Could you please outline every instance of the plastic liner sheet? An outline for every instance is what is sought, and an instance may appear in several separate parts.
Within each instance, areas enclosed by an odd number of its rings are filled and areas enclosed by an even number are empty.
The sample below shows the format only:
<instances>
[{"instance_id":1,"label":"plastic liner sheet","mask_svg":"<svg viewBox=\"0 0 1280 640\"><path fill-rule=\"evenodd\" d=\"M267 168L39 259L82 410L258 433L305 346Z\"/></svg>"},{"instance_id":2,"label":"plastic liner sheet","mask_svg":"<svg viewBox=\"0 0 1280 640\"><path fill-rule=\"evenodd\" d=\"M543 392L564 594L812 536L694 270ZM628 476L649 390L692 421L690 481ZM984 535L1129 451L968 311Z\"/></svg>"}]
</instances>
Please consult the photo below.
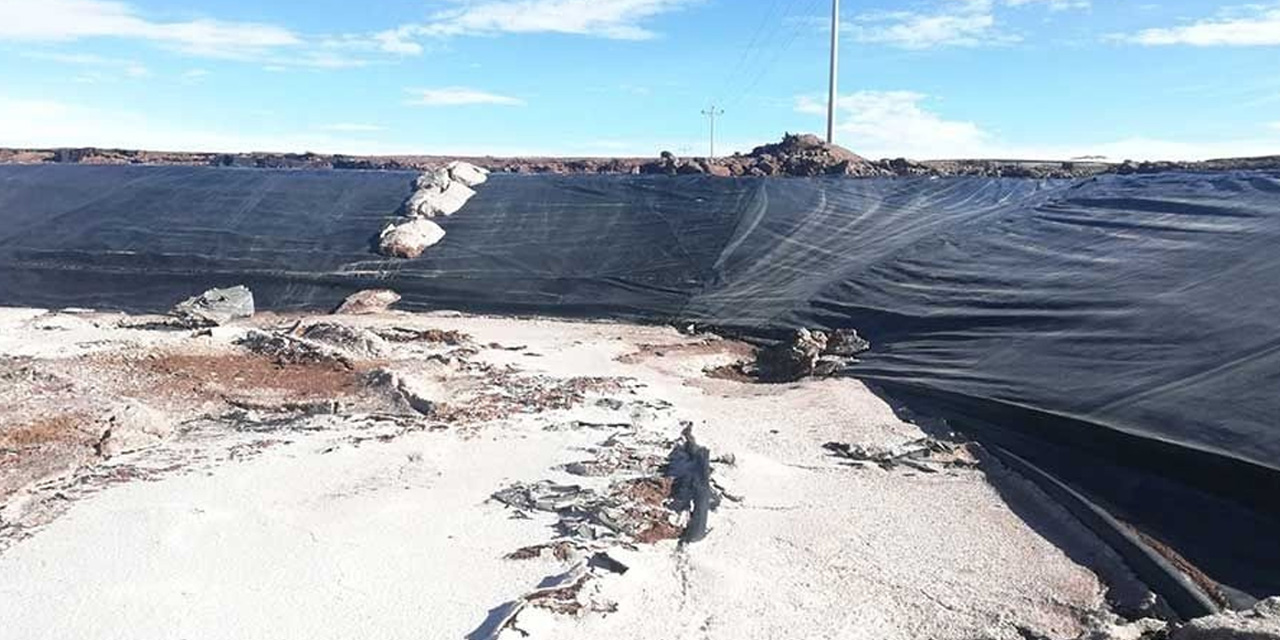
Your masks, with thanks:
<instances>
[{"instance_id":1,"label":"plastic liner sheet","mask_svg":"<svg viewBox=\"0 0 1280 640\"><path fill-rule=\"evenodd\" d=\"M1238 599L1280 593L1280 313L1280 174L1261 172L1099 177L1077 182L1009 179L736 179L630 176L494 176L459 214L440 220L448 236L417 260L387 260L373 253L372 241L409 193L411 174L56 165L0 167L0 304L159 311L210 286L249 285L264 309L325 309L362 287L390 287L404 295L403 307L703 322L765 335L790 327L854 327L873 341L874 350L850 371L897 397L933 407L1070 483L1159 545L1171 548Z\"/></svg>"}]
</instances>

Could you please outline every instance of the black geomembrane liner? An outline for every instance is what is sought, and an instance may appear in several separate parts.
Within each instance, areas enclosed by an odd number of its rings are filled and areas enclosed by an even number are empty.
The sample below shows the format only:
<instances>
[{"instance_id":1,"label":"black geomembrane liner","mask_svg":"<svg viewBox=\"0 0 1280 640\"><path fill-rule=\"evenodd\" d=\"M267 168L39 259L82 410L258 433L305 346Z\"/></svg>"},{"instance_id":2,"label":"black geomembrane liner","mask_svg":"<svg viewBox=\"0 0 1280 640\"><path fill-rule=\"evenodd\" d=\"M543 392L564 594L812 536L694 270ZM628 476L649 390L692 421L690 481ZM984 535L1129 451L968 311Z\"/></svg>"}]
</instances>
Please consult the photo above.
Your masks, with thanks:
<instances>
[{"instance_id":1,"label":"black geomembrane liner","mask_svg":"<svg viewBox=\"0 0 1280 640\"><path fill-rule=\"evenodd\" d=\"M0 304L158 311L212 286L248 285L266 309L328 309L361 288L390 287L405 296L401 307L706 323L766 335L791 327L855 327L875 345L851 373L918 402L931 402L1099 501L1124 521L1171 545L1214 579L1255 597L1280 593L1280 176L1273 172L1101 176L1080 181L973 178L819 179L723 179L703 176L493 176L459 214L438 220L448 235L417 260L388 260L372 252L372 240L408 195L413 174L170 167L45 165L0 167Z\"/></svg>"}]
</instances>

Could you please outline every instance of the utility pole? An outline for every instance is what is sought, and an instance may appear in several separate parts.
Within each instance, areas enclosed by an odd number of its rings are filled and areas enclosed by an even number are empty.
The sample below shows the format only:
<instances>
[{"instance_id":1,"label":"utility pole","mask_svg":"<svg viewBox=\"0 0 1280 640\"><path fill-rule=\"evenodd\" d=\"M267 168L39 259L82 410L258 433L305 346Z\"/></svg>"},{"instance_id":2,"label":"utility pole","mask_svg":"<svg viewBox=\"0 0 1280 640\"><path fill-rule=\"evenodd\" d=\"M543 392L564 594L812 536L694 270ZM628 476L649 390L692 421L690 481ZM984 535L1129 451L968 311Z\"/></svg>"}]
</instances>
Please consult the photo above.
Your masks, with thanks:
<instances>
[{"instance_id":1,"label":"utility pole","mask_svg":"<svg viewBox=\"0 0 1280 640\"><path fill-rule=\"evenodd\" d=\"M834 144L835 120L838 88L837 84L838 66L839 38L840 23L839 0L832 0L831 47L830 60L829 96L827 126L827 140L828 144Z\"/></svg>"},{"instance_id":2,"label":"utility pole","mask_svg":"<svg viewBox=\"0 0 1280 640\"><path fill-rule=\"evenodd\" d=\"M710 108L701 112L704 116L708 117L710 125L710 145L708 161L714 161L715 157L715 125L717 117L724 114L724 111L712 105Z\"/></svg>"}]
</instances>

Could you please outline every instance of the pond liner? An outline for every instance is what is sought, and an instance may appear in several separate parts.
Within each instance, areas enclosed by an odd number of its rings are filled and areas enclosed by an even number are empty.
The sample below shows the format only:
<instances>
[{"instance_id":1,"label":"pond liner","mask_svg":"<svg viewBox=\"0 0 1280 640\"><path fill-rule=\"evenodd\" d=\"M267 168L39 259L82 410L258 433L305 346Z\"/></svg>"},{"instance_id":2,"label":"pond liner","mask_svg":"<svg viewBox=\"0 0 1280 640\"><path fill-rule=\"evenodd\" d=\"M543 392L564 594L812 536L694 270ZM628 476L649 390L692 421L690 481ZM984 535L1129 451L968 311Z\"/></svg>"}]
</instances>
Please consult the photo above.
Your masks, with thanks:
<instances>
[{"instance_id":1,"label":"pond liner","mask_svg":"<svg viewBox=\"0 0 1280 640\"><path fill-rule=\"evenodd\" d=\"M1109 513L1069 486L1036 466L997 445L987 446L1002 463L1033 482L1095 533L1110 547L1117 552L1138 578L1159 594L1182 620L1189 620L1219 612L1222 606L1187 575L1154 550Z\"/></svg>"},{"instance_id":2,"label":"pond liner","mask_svg":"<svg viewBox=\"0 0 1280 640\"><path fill-rule=\"evenodd\" d=\"M1206 607L1250 608L1262 595L1279 589L1277 573L1258 567L1280 567L1280 518L1280 473L1211 453L1137 437L1075 419L988 399L978 399L891 381L868 379L882 394L920 414L945 418L951 426L973 437L1060 502L1122 556L1137 575L1187 619L1207 614ZM1196 585L1176 561L1150 559L1157 554L1136 532L1174 551L1202 577L1214 582L1212 595Z\"/></svg>"},{"instance_id":3,"label":"pond liner","mask_svg":"<svg viewBox=\"0 0 1280 640\"><path fill-rule=\"evenodd\" d=\"M1211 578L1253 598L1280 593L1280 561L1275 560L1275 475L1280 473L1280 216L1280 171L1251 171L1094 177L1076 181L984 178L816 179L725 179L702 176L494 176L460 212L441 221L448 237L415 260L385 260L369 244L410 195L414 173L176 167L41 165L0 167L0 304L161 312L206 289L246 284L263 310L329 310L358 289L392 288L403 296L398 308L627 320L731 328L763 340L796 329L855 328L874 345L849 372L874 382L914 389L915 402L945 403L956 417L993 424L984 436L1064 481L1125 521L1186 556Z\"/></svg>"}]
</instances>

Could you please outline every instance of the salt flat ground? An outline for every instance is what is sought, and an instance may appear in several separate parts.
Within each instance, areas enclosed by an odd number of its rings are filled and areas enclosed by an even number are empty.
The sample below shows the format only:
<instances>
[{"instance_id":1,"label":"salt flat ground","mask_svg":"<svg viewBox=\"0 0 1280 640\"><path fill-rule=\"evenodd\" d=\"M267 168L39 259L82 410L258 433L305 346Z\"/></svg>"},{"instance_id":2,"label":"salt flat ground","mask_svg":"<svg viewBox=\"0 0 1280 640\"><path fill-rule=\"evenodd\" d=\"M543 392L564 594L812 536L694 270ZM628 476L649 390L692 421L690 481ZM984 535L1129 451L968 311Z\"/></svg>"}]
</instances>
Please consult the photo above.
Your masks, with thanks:
<instances>
[{"instance_id":1,"label":"salt flat ground","mask_svg":"<svg viewBox=\"0 0 1280 640\"><path fill-rule=\"evenodd\" d=\"M848 464L822 448L829 441L893 448L925 436L855 379L832 379L771 386L708 377L703 369L743 358L746 346L712 337L682 335L669 328L529 319L393 313L355 317L263 317L204 335L152 328L124 315L0 309L0 359L7 384L0 410L0 637L25 639L422 638L875 638L1022 638L1020 629L1051 638L1074 638L1108 609L1100 579L1044 536L1083 540L1095 569L1116 561L1034 489L990 461L927 470ZM642 531L593 539L556 530L560 514L516 508L490 497L504 487L545 481L608 492L646 474L681 436L683 421L711 452L714 482L725 494L703 541L682 545L666 529L685 522L679 513ZM457 331L464 339L385 342L386 352L342 370L272 364L232 343L252 327L275 328L320 321L370 329ZM173 432L105 460L94 451L103 411L122 402L142 402L173 422ZM607 552L626 572L594 570L572 601L528 604L510 619L493 612L576 564L582 550ZM396 414L362 384L376 370L393 370L437 406L431 416ZM586 477L564 465L603 456L623 440L631 462ZM577 550L510 560L513 551L566 540ZM343 407L324 413L288 405L342 397ZM1016 514L1006 501L1012 496L1025 505Z\"/></svg>"}]
</instances>

